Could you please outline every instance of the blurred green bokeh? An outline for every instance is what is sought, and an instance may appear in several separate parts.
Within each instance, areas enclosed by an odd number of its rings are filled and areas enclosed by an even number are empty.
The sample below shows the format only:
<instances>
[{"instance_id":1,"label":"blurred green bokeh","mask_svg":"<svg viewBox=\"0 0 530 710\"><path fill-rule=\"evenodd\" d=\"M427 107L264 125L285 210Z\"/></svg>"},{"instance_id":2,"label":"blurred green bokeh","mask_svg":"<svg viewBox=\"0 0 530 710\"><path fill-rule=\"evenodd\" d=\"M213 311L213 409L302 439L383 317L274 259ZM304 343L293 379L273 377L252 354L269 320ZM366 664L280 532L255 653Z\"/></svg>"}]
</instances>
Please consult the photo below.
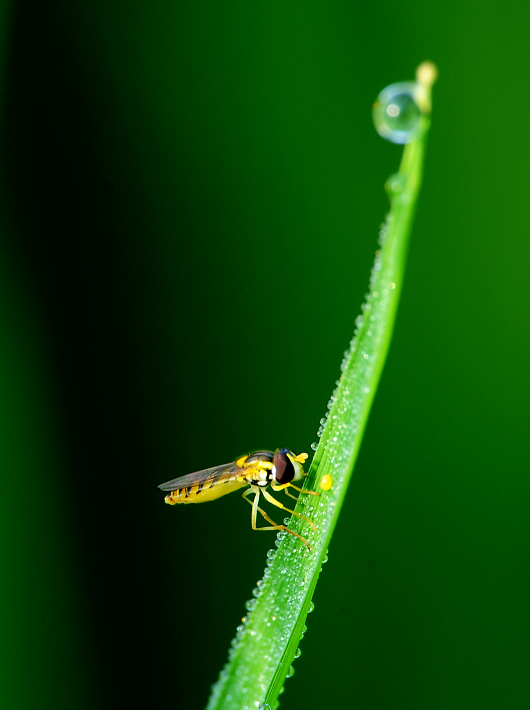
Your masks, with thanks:
<instances>
[{"instance_id":1,"label":"blurred green bokeh","mask_svg":"<svg viewBox=\"0 0 530 710\"><path fill-rule=\"evenodd\" d=\"M412 78L419 62L431 58L439 67L426 169L394 339L349 494L317 592L300 659L282 697L282 708L357 707L365 709L528 708L530 701L528 600L530 575L529 339L528 138L519 121L530 101L530 8L519 3L365 4L358 2L178 3L20 2L2 8L1 145L0 375L3 386L1 463L4 483L0 520L3 671L0 697L9 709L152 707L202 708L275 536L251 532L248 507L237 494L205 506L164 507L157 483L264 446L310 451L365 292L380 223L388 206L382 185L399 164L401 148L382 141L371 126L371 104L384 85Z\"/></svg>"}]
</instances>

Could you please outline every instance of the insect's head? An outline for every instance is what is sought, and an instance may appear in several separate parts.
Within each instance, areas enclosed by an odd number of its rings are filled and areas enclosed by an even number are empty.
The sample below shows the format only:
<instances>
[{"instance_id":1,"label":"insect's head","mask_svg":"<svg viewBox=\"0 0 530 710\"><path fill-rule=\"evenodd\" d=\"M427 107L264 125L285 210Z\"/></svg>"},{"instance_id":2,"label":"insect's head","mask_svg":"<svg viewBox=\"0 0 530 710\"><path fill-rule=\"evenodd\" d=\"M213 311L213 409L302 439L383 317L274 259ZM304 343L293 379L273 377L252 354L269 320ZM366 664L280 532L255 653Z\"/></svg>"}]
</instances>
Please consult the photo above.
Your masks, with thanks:
<instances>
[{"instance_id":1,"label":"insect's head","mask_svg":"<svg viewBox=\"0 0 530 710\"><path fill-rule=\"evenodd\" d=\"M271 473L273 482L278 485L282 485L290 483L295 480L300 480L305 474L303 465L307 457L305 453L298 455L294 454L291 450L284 448L276 451L274 455L272 469Z\"/></svg>"}]
</instances>

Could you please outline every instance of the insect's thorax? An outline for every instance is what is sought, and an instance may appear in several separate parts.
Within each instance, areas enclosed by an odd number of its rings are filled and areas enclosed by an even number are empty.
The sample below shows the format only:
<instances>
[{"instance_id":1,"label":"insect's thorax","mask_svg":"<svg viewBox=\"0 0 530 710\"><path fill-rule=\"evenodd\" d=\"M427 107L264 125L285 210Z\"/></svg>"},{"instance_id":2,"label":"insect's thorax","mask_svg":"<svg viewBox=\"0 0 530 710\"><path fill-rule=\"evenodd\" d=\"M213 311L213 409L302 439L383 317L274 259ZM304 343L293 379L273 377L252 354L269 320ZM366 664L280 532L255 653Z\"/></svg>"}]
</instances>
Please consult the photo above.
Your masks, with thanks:
<instances>
[{"instance_id":1,"label":"insect's thorax","mask_svg":"<svg viewBox=\"0 0 530 710\"><path fill-rule=\"evenodd\" d=\"M246 469L245 476L247 483L262 487L266 487L272 479L272 470L273 466L274 452L266 451L261 451L242 458L237 461L238 464Z\"/></svg>"}]
</instances>

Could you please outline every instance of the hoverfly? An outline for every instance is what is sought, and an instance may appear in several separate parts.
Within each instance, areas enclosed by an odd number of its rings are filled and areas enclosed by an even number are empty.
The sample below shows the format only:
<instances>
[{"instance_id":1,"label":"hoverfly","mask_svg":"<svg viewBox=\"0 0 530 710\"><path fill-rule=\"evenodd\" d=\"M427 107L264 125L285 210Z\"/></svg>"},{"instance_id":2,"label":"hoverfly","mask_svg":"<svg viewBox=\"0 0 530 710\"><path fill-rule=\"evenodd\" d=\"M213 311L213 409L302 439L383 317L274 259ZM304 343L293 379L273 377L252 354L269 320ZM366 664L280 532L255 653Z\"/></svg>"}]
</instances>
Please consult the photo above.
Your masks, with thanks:
<instances>
[{"instance_id":1,"label":"hoverfly","mask_svg":"<svg viewBox=\"0 0 530 710\"><path fill-rule=\"evenodd\" d=\"M306 521L316 530L316 526L309 519L287 508L273 497L266 489L269 485L274 492L284 490L289 497L298 500L286 490L293 487L299 493L319 496L317 492L301 490L291 482L303 479L306 474L303 467L308 455L304 453L298 455L286 448L273 451L259 451L243 456L231 463L195 472L172 480L160 485L159 489L170 492L165 498L166 503L172 505L179 503L199 503L213 500L245 486L250 486L242 495L252 506L251 523L253 530L283 530L299 538L310 550L309 543L297 533L286 526L276 524L258 504L261 495L274 506L291 513ZM258 511L271 526L257 527L256 521ZM248 498L249 493L254 493L253 501Z\"/></svg>"}]
</instances>

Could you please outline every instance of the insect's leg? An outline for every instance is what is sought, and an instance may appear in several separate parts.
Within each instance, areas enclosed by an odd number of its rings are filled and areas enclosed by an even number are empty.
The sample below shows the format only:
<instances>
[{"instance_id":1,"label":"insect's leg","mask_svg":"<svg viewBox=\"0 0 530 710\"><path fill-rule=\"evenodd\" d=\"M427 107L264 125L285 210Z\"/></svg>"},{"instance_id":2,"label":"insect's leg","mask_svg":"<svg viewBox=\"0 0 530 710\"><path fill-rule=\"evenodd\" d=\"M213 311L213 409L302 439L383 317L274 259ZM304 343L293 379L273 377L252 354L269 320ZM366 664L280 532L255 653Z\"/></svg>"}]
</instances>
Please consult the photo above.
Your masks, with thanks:
<instances>
[{"instance_id":1,"label":"insect's leg","mask_svg":"<svg viewBox=\"0 0 530 710\"><path fill-rule=\"evenodd\" d=\"M243 492L242 496L253 508L251 517L252 525L252 529L257 530L263 528L257 528L256 525L257 513L258 511L274 525L275 527L280 528L274 521L268 519L265 513L262 509L258 507L258 504L260 492L259 488L251 486ZM255 494L253 501L249 500L247 496L251 493Z\"/></svg>"},{"instance_id":2,"label":"insect's leg","mask_svg":"<svg viewBox=\"0 0 530 710\"><path fill-rule=\"evenodd\" d=\"M285 507L283 504L278 501L269 493L265 490L260 492L262 492L267 501L268 501L277 507L282 509L295 515L300 518L306 520L316 531L316 525L312 521L298 513Z\"/></svg>"},{"instance_id":3,"label":"insect's leg","mask_svg":"<svg viewBox=\"0 0 530 710\"><path fill-rule=\"evenodd\" d=\"M283 489L286 495L290 497L297 502L298 498L289 493L287 487L291 484L287 484L286 488Z\"/></svg>"},{"instance_id":4,"label":"insect's leg","mask_svg":"<svg viewBox=\"0 0 530 710\"><path fill-rule=\"evenodd\" d=\"M257 512L263 512L259 509L258 504L260 495L260 491L258 487L251 487L249 490L255 493L252 503L251 525L253 530L258 530L256 523L257 517ZM272 523L277 527L275 523Z\"/></svg>"},{"instance_id":5,"label":"insect's leg","mask_svg":"<svg viewBox=\"0 0 530 710\"><path fill-rule=\"evenodd\" d=\"M250 503L253 508L251 518L252 530L259 530L286 529L284 525L279 525L272 520L263 509L258 506L260 492L259 488L249 487L241 496ZM275 527L272 528L258 528L256 523L257 519L257 511L270 523ZM247 497L247 495L252 492L256 493L252 502Z\"/></svg>"},{"instance_id":6,"label":"insect's leg","mask_svg":"<svg viewBox=\"0 0 530 710\"><path fill-rule=\"evenodd\" d=\"M247 497L251 492L255 492L255 491L252 486L251 486L244 491L242 495L243 498L252 505L252 501L250 501Z\"/></svg>"},{"instance_id":7,"label":"insect's leg","mask_svg":"<svg viewBox=\"0 0 530 710\"><path fill-rule=\"evenodd\" d=\"M287 484L296 490L300 493L303 494L319 496L321 494L315 491L303 490L291 483ZM289 496L292 497L294 496Z\"/></svg>"},{"instance_id":8,"label":"insect's leg","mask_svg":"<svg viewBox=\"0 0 530 710\"><path fill-rule=\"evenodd\" d=\"M292 494L288 492L288 487L292 487L296 490L301 494L305 494L318 496L321 495L317 492L305 490L303 490L291 483L287 484L285 484L285 488L281 489L284 490L285 494L290 497L297 502L298 498L298 497L293 496Z\"/></svg>"},{"instance_id":9,"label":"insect's leg","mask_svg":"<svg viewBox=\"0 0 530 710\"><path fill-rule=\"evenodd\" d=\"M258 488L251 487L242 494L242 497L252 505L251 525L253 530L282 530L298 538L311 550L310 546L304 538L294 531L289 529L286 525L277 525L267 514L264 510L258 507L259 495L262 491ZM261 514L267 522L271 523L271 526L261 527L257 527L257 511ZM254 492L255 496L253 501L251 501L246 497L250 492Z\"/></svg>"}]
</instances>

